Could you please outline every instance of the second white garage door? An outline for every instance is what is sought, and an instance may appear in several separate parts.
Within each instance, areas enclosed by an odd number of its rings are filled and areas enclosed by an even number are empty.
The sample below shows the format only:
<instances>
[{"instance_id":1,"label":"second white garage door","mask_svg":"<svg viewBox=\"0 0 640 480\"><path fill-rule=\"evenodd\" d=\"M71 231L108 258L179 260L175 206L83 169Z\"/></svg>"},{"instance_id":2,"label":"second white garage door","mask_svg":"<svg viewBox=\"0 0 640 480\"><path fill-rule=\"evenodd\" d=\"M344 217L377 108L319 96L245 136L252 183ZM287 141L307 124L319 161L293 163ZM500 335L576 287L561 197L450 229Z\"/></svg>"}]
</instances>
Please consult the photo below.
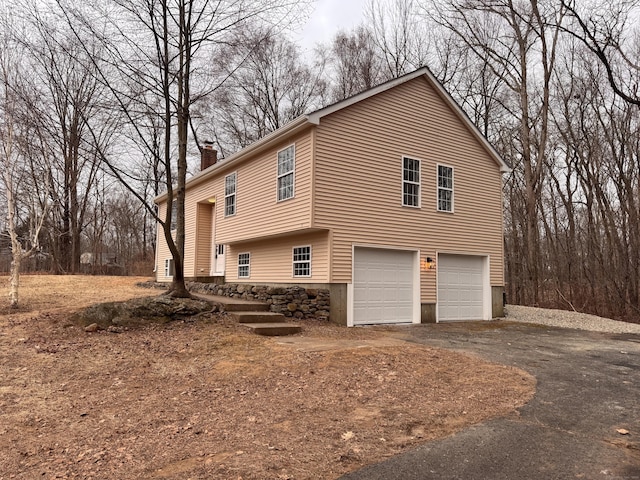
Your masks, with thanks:
<instances>
[{"instance_id":1,"label":"second white garage door","mask_svg":"<svg viewBox=\"0 0 640 480\"><path fill-rule=\"evenodd\" d=\"M467 320L480 320L485 319L485 309L484 266L486 257L478 256L439 254L437 263L438 273L437 279L438 283L438 295L437 299L438 307L438 321Z\"/></svg>"},{"instance_id":2,"label":"second white garage door","mask_svg":"<svg viewBox=\"0 0 640 480\"><path fill-rule=\"evenodd\" d=\"M414 283L415 253L410 251L357 247L354 251L354 277L353 281L354 295L354 324L408 323L413 321L414 301Z\"/></svg>"}]
</instances>

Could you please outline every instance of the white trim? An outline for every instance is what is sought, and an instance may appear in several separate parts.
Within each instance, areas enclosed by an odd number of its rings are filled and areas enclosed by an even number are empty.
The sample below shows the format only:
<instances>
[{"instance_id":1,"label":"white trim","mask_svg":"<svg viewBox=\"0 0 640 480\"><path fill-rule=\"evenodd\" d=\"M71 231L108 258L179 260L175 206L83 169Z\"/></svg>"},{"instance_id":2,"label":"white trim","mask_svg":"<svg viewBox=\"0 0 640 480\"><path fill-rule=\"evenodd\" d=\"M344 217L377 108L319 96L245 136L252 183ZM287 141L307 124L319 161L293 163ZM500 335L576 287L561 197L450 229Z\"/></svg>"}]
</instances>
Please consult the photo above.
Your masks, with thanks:
<instances>
[{"instance_id":1,"label":"white trim","mask_svg":"<svg viewBox=\"0 0 640 480\"><path fill-rule=\"evenodd\" d=\"M223 185L224 200L223 209L224 218L231 217L235 216L237 212L237 190L238 180L237 171L235 171L225 175ZM226 189L227 182L227 178L232 176L234 177L234 190L232 194L227 194ZM227 198L231 197L233 196L234 205L234 209L232 214L227 214Z\"/></svg>"},{"instance_id":2,"label":"white trim","mask_svg":"<svg viewBox=\"0 0 640 480\"><path fill-rule=\"evenodd\" d=\"M422 160L415 157L406 155L402 155L401 160L401 205L404 207L415 208L419 209L423 206L421 204L422 196L422 184ZM419 162L418 163L418 175L419 181L415 182L409 181L404 179L404 173L405 169L404 165L405 159ZM408 184L417 185L418 187L418 205L409 205L404 203L404 186L406 181Z\"/></svg>"},{"instance_id":3,"label":"white trim","mask_svg":"<svg viewBox=\"0 0 640 480\"><path fill-rule=\"evenodd\" d=\"M238 279L243 279L250 278L251 272L251 253L249 252L240 252L238 253L237 262L237 270L236 274ZM241 276L240 273L240 256L242 255L247 255L248 261L247 265L243 264L242 266L247 266L247 275L245 276Z\"/></svg>"},{"instance_id":4,"label":"white trim","mask_svg":"<svg viewBox=\"0 0 640 480\"><path fill-rule=\"evenodd\" d=\"M437 163L436 166L436 211L444 213L455 213L455 171L454 167L441 163ZM439 186L439 167L450 168L451 170L451 189L445 188ZM439 192L441 188L444 190L451 190L451 210L441 210L439 207Z\"/></svg>"},{"instance_id":5,"label":"white trim","mask_svg":"<svg viewBox=\"0 0 640 480\"><path fill-rule=\"evenodd\" d=\"M153 272L157 282L158 280L159 266L158 264L159 258L160 236L159 238L160 230L161 226L160 226L159 222L156 221L156 238L154 256L154 267Z\"/></svg>"},{"instance_id":6,"label":"white trim","mask_svg":"<svg viewBox=\"0 0 640 480\"><path fill-rule=\"evenodd\" d=\"M368 244L352 243L351 254L351 262L352 266L351 275L351 282L347 284L347 326L352 327L356 324L354 323L355 315L354 288L355 266L355 248L361 248L378 249L413 252L413 293L412 324L417 324L421 323L421 301L420 268L420 250L415 248L385 245Z\"/></svg>"},{"instance_id":7,"label":"white trim","mask_svg":"<svg viewBox=\"0 0 640 480\"><path fill-rule=\"evenodd\" d=\"M312 245L308 244L310 245L306 245L294 246L292 248L292 278L312 278ZM295 275L295 269L296 263L299 264L307 263L307 261L298 261L296 262L295 257L295 248L309 248L309 261L308 259L309 268L308 266L309 274L307 275Z\"/></svg>"},{"instance_id":8,"label":"white trim","mask_svg":"<svg viewBox=\"0 0 640 480\"><path fill-rule=\"evenodd\" d=\"M172 202L171 214L170 231L172 235L177 231L177 215L178 217L177 210L177 199L174 198Z\"/></svg>"},{"instance_id":9,"label":"white trim","mask_svg":"<svg viewBox=\"0 0 640 480\"><path fill-rule=\"evenodd\" d=\"M276 201L277 203L286 201L295 198L296 162L296 153L295 142L286 147L277 151L276 158ZM290 149L288 148L293 148L293 169L289 172L282 174L279 173L279 154L284 151ZM279 179L289 175L293 175L292 190L292 195L289 197L281 199L279 197Z\"/></svg>"},{"instance_id":10,"label":"white trim","mask_svg":"<svg viewBox=\"0 0 640 480\"><path fill-rule=\"evenodd\" d=\"M355 315L354 306L354 290L353 279L352 282L347 284L347 327L355 327L354 320ZM353 271L352 273L352 280L353 278Z\"/></svg>"},{"instance_id":11,"label":"white trim","mask_svg":"<svg viewBox=\"0 0 640 480\"><path fill-rule=\"evenodd\" d=\"M491 320L492 318L492 301L490 275L490 254L472 252L474 253L454 251L436 251L436 266L437 270L436 275L436 323L440 323L455 322L455 320L445 320L441 321L439 318L439 301L438 297L439 289L439 275L440 255L454 255L476 257L481 257L482 259L483 299L483 316L482 321Z\"/></svg>"},{"instance_id":12,"label":"white trim","mask_svg":"<svg viewBox=\"0 0 640 480\"><path fill-rule=\"evenodd\" d=\"M484 302L483 309L484 317L486 320L490 320L493 318L492 313L492 294L491 290L490 269L490 255L484 256L483 266L484 270L483 275L483 298Z\"/></svg>"},{"instance_id":13,"label":"white trim","mask_svg":"<svg viewBox=\"0 0 640 480\"><path fill-rule=\"evenodd\" d=\"M164 267L164 277L173 279L173 273L171 272L172 268L170 267L174 266L173 270L175 271L174 261L173 258L165 258Z\"/></svg>"}]
</instances>

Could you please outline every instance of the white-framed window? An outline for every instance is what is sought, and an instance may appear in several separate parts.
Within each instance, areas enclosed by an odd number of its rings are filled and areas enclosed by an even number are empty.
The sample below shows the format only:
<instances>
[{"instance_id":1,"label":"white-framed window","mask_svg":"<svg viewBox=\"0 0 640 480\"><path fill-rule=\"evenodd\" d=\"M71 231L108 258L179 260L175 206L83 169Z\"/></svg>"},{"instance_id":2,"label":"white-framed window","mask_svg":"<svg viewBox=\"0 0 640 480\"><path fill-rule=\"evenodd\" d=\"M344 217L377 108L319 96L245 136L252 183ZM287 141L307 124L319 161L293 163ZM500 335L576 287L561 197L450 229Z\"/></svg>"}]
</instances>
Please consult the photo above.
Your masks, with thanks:
<instances>
[{"instance_id":1,"label":"white-framed window","mask_svg":"<svg viewBox=\"0 0 640 480\"><path fill-rule=\"evenodd\" d=\"M250 278L250 255L249 251L244 253L238 253L238 278Z\"/></svg>"},{"instance_id":2,"label":"white-framed window","mask_svg":"<svg viewBox=\"0 0 640 480\"><path fill-rule=\"evenodd\" d=\"M172 203L171 218L170 230L173 231L177 229L177 200L174 199Z\"/></svg>"},{"instance_id":3,"label":"white-framed window","mask_svg":"<svg viewBox=\"0 0 640 480\"><path fill-rule=\"evenodd\" d=\"M403 157L402 205L405 206L416 207L420 207L420 160L414 159L407 157Z\"/></svg>"},{"instance_id":4,"label":"white-framed window","mask_svg":"<svg viewBox=\"0 0 640 480\"><path fill-rule=\"evenodd\" d=\"M236 200L237 178L237 172L235 172L230 174L225 177L225 200L224 215L225 217L232 216L236 214Z\"/></svg>"},{"instance_id":5,"label":"white-framed window","mask_svg":"<svg viewBox=\"0 0 640 480\"><path fill-rule=\"evenodd\" d=\"M277 179L277 200L280 201L295 197L295 145L290 145L290 146L278 152Z\"/></svg>"},{"instance_id":6,"label":"white-framed window","mask_svg":"<svg viewBox=\"0 0 640 480\"><path fill-rule=\"evenodd\" d=\"M172 278L175 272L174 263L174 262L173 258L167 258L169 259L165 259L164 272L164 276Z\"/></svg>"},{"instance_id":7,"label":"white-framed window","mask_svg":"<svg viewBox=\"0 0 640 480\"><path fill-rule=\"evenodd\" d=\"M454 178L453 167L442 165L437 165L437 210L445 212L453 212L454 206Z\"/></svg>"},{"instance_id":8,"label":"white-framed window","mask_svg":"<svg viewBox=\"0 0 640 480\"><path fill-rule=\"evenodd\" d=\"M311 246L303 246L299 247L293 247L293 277L311 277Z\"/></svg>"}]
</instances>

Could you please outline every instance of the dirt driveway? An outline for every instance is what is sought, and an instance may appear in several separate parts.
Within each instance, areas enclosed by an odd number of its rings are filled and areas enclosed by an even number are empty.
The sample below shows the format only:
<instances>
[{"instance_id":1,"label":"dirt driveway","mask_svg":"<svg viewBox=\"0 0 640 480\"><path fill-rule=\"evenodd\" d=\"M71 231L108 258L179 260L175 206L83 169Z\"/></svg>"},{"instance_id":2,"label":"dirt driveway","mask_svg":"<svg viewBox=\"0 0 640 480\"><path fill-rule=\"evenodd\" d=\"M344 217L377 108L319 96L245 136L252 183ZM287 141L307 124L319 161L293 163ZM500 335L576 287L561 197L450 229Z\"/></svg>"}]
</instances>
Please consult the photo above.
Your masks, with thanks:
<instances>
[{"instance_id":1,"label":"dirt driveway","mask_svg":"<svg viewBox=\"0 0 640 480\"><path fill-rule=\"evenodd\" d=\"M534 375L538 381L537 391L533 399L519 410L518 414L496 419L471 427L444 439L430 442L380 464L368 467L344 477L350 480L454 480L508 480L571 479L640 480L640 335L626 334L608 334L504 322L430 325L391 329L394 336L432 347L445 347L523 369Z\"/></svg>"},{"instance_id":2,"label":"dirt driveway","mask_svg":"<svg viewBox=\"0 0 640 480\"><path fill-rule=\"evenodd\" d=\"M535 380L520 370L450 351L388 339L383 332L306 323L303 334L284 340L254 336L221 314L207 314L185 322L149 326L116 334L104 331L88 333L71 321L71 312L90 303L157 294L134 286L139 279L94 277L24 277L22 293L24 309L12 313L0 302L0 479L68 478L89 479L330 479L493 417L508 414L532 397Z\"/></svg>"}]
</instances>

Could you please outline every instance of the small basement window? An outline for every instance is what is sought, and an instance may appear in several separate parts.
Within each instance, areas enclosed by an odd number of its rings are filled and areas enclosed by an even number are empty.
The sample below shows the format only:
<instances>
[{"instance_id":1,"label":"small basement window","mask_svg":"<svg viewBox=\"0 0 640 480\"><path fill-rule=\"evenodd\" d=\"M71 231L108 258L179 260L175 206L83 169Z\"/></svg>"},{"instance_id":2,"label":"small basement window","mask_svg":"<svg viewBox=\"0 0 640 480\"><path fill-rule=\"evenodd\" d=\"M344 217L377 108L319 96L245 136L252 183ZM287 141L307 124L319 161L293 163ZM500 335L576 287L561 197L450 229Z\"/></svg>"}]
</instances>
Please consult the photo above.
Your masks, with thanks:
<instances>
[{"instance_id":1,"label":"small basement window","mask_svg":"<svg viewBox=\"0 0 640 480\"><path fill-rule=\"evenodd\" d=\"M293 247L293 277L311 277L311 246L304 246L300 247Z\"/></svg>"},{"instance_id":2,"label":"small basement window","mask_svg":"<svg viewBox=\"0 0 640 480\"><path fill-rule=\"evenodd\" d=\"M170 259L165 259L164 276L167 277L172 278L174 275L175 271L173 258L168 258Z\"/></svg>"},{"instance_id":3,"label":"small basement window","mask_svg":"<svg viewBox=\"0 0 640 480\"><path fill-rule=\"evenodd\" d=\"M250 253L240 253L238 256L238 278L249 278L250 274Z\"/></svg>"}]
</instances>

